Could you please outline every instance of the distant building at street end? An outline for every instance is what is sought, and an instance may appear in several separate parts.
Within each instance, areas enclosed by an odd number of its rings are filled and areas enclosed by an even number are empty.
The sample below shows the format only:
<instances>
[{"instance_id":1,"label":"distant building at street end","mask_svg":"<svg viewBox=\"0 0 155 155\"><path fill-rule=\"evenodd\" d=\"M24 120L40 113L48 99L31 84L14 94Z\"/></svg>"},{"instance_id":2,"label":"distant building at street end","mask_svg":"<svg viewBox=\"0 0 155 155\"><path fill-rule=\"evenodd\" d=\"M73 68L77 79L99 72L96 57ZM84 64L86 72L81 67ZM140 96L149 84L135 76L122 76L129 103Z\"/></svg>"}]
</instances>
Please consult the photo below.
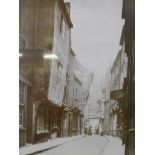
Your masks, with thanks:
<instances>
[{"instance_id":1,"label":"distant building at street end","mask_svg":"<svg viewBox=\"0 0 155 155\"><path fill-rule=\"evenodd\" d=\"M103 93L102 97L104 104L104 115L103 130L103 134L109 135L111 130L111 113L110 115L111 107L110 93L111 85L111 78L110 67L112 66L108 66L105 76L103 80L102 93Z\"/></svg>"}]
</instances>

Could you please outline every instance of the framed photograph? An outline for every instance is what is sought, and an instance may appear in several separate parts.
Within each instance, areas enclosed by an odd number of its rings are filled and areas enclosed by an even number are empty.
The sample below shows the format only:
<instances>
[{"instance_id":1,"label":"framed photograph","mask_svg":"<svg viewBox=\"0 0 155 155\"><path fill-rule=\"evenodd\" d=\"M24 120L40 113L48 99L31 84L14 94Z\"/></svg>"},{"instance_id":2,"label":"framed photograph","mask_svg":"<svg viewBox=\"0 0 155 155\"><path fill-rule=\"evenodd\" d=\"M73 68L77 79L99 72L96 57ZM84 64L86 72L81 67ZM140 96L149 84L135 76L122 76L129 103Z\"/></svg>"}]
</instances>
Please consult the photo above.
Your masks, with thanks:
<instances>
[{"instance_id":1,"label":"framed photograph","mask_svg":"<svg viewBox=\"0 0 155 155\"><path fill-rule=\"evenodd\" d=\"M135 155L135 0L19 0L19 154L22 155L74 155Z\"/></svg>"}]
</instances>

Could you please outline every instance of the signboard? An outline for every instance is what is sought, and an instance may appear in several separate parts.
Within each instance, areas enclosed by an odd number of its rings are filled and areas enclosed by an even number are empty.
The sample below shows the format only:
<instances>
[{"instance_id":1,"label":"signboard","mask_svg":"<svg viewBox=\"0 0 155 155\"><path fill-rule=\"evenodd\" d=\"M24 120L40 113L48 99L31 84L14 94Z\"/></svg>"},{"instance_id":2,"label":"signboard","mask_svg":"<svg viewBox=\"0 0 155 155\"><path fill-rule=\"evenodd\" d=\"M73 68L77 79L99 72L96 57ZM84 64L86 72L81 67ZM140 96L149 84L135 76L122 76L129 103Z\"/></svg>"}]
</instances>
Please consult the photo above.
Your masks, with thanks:
<instances>
[{"instance_id":1,"label":"signboard","mask_svg":"<svg viewBox=\"0 0 155 155\"><path fill-rule=\"evenodd\" d=\"M116 100L120 99L124 97L124 93L123 89L119 89L121 90L115 90L110 92L110 99L115 100Z\"/></svg>"}]
</instances>

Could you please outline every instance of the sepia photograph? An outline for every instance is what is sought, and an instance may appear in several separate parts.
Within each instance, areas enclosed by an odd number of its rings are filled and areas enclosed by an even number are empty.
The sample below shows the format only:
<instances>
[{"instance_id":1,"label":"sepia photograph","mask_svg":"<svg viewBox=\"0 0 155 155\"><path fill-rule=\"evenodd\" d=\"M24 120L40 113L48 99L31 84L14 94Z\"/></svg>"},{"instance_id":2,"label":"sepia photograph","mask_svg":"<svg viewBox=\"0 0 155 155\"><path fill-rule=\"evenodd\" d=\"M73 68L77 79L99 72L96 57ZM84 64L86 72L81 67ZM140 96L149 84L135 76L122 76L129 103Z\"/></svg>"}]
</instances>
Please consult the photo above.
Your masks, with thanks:
<instances>
[{"instance_id":1,"label":"sepia photograph","mask_svg":"<svg viewBox=\"0 0 155 155\"><path fill-rule=\"evenodd\" d=\"M135 0L19 0L19 93L18 115L19 121L19 155L135 155Z\"/></svg>"}]
</instances>

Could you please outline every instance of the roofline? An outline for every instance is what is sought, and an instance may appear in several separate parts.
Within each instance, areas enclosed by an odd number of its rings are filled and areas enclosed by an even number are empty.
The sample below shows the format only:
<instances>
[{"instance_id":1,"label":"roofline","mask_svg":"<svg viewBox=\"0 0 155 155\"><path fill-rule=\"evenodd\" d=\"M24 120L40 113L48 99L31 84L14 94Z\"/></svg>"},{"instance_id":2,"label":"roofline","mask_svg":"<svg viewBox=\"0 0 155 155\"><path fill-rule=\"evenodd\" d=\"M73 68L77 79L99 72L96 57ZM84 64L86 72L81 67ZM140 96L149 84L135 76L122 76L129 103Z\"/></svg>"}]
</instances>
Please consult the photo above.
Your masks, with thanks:
<instances>
[{"instance_id":1,"label":"roofline","mask_svg":"<svg viewBox=\"0 0 155 155\"><path fill-rule=\"evenodd\" d=\"M125 25L123 25L122 31L119 44L122 46L123 45L123 41L125 41L125 37L124 39L125 33Z\"/></svg>"},{"instance_id":2,"label":"roofline","mask_svg":"<svg viewBox=\"0 0 155 155\"><path fill-rule=\"evenodd\" d=\"M115 59L111 68L110 72L113 72L111 71L115 68L113 67L117 67L115 65L119 57L122 50L122 48L121 48L118 53Z\"/></svg>"},{"instance_id":3,"label":"roofline","mask_svg":"<svg viewBox=\"0 0 155 155\"><path fill-rule=\"evenodd\" d=\"M64 12L66 19L67 20L70 27L71 28L73 28L73 26L70 16L68 12L64 1L62 0L57 0L59 1L63 11L64 11Z\"/></svg>"}]
</instances>

